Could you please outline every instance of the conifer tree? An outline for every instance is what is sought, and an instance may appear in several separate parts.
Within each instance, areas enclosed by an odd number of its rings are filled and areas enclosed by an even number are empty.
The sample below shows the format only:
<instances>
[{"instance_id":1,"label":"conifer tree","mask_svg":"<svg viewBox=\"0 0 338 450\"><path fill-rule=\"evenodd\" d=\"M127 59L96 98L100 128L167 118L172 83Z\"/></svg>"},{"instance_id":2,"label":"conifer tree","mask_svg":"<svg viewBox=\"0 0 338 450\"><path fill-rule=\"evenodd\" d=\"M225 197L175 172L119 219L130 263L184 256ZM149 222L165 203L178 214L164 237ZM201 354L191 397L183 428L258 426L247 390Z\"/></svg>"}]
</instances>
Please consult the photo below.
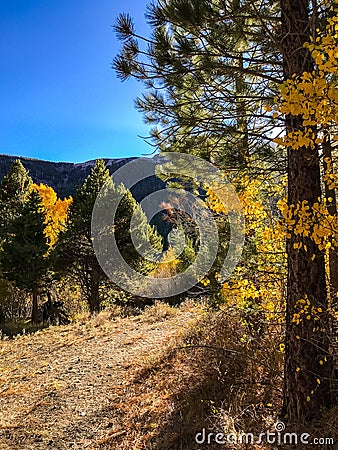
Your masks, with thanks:
<instances>
[{"instance_id":1,"label":"conifer tree","mask_svg":"<svg viewBox=\"0 0 338 450\"><path fill-rule=\"evenodd\" d=\"M18 288L28 291L32 294L32 322L38 322L38 291L43 279L47 272L49 263L47 256L48 248L47 239L44 233L45 223L45 214L42 205L40 196L36 191L31 191L26 201L23 205L20 214L11 221L8 227L8 235L6 240L3 245L3 249L0 255L0 260L3 276L7 279L14 282Z\"/></svg>"},{"instance_id":2,"label":"conifer tree","mask_svg":"<svg viewBox=\"0 0 338 450\"><path fill-rule=\"evenodd\" d=\"M0 222L0 238L4 239L6 235L6 229L11 221L18 215L31 189L32 184L32 180L29 176L27 171L22 164L20 160L16 160L11 166L8 172L4 177L1 184L0 193L0 207L1 211Z\"/></svg>"},{"instance_id":3,"label":"conifer tree","mask_svg":"<svg viewBox=\"0 0 338 450\"><path fill-rule=\"evenodd\" d=\"M58 242L52 256L56 258L56 269L60 272L67 271L71 271L75 276L80 285L83 292L88 301L89 308L91 312L99 311L100 304L99 297L99 289L101 281L106 277L97 260L92 246L91 227L92 210L97 196L105 183L109 183L110 177L103 160L98 160L83 185L79 187L70 206L66 224L66 229L60 233Z\"/></svg>"},{"instance_id":4,"label":"conifer tree","mask_svg":"<svg viewBox=\"0 0 338 450\"><path fill-rule=\"evenodd\" d=\"M195 153L223 167L237 168L249 165L258 169L253 163L256 159L270 161L270 166L278 165L283 158L278 156L270 145L273 140L271 114L263 110L263 105L271 102L278 89L278 84L283 80L278 45L271 45L271 41L276 41L279 22L277 1L234 0L212 2L208 0L162 0L149 5L147 19L154 30L149 40L138 37L131 18L125 14L121 14L115 26L118 36L124 44L121 52L114 60L114 67L122 80L132 76L144 83L147 92L135 102L148 124L157 125L152 131L153 142L162 150Z\"/></svg>"},{"instance_id":5,"label":"conifer tree","mask_svg":"<svg viewBox=\"0 0 338 450\"><path fill-rule=\"evenodd\" d=\"M102 224L103 232L114 233L117 244L124 258L129 265L144 272L148 270L147 265L134 247L130 237L130 219L135 209L138 216L137 224L147 223L147 218L134 199L129 191L122 186L115 187L103 160L98 160L83 185L79 187L70 206L65 231L60 234L55 250L58 270L71 270L76 277L88 302L91 313L99 311L101 302L100 288L107 282L107 278L96 257L93 247L93 241L91 228L93 207L102 187L106 186L109 195L114 195L115 189L123 194L115 219L113 227L107 230L106 224ZM149 227L149 232L155 242L160 243L160 237ZM145 228L140 226L140 230L144 230Z\"/></svg>"}]
</instances>

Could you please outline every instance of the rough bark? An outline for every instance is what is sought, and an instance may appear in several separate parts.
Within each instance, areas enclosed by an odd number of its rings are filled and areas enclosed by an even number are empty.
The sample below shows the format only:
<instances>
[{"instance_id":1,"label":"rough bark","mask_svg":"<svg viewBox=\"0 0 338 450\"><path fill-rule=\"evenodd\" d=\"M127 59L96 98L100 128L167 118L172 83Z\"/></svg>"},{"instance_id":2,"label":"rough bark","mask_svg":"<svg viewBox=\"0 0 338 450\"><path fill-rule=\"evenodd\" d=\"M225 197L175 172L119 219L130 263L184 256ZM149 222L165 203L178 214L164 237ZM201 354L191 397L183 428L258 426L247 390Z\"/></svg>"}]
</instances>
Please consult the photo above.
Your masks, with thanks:
<instances>
[{"instance_id":1,"label":"rough bark","mask_svg":"<svg viewBox=\"0 0 338 450\"><path fill-rule=\"evenodd\" d=\"M331 301L336 298L338 291L338 249L330 247L328 256L329 258L329 270L330 274L329 279L329 289L330 297ZM324 180L325 195L327 206L328 211L331 216L337 216L337 201L335 189L330 188L329 184ZM326 173L328 169L328 164L333 165L332 154L332 149L329 135L327 135L323 143L323 161L324 173ZM329 238L329 242L332 243L332 238L333 237Z\"/></svg>"},{"instance_id":2,"label":"rough bark","mask_svg":"<svg viewBox=\"0 0 338 450\"><path fill-rule=\"evenodd\" d=\"M240 134L238 141L238 146L239 150L238 155L240 164L244 164L247 163L249 154L249 139L248 124L246 114L246 100L242 99L237 99L236 103L237 125L237 130ZM245 83L243 74L240 73L235 75L235 79L236 95L243 96L243 91L245 88ZM242 70L244 67L242 54L239 60L239 66Z\"/></svg>"},{"instance_id":3,"label":"rough bark","mask_svg":"<svg viewBox=\"0 0 338 450\"><path fill-rule=\"evenodd\" d=\"M33 288L32 295L32 314L31 319L33 323L38 323L39 321L38 301L38 290L36 286Z\"/></svg>"},{"instance_id":4,"label":"rough bark","mask_svg":"<svg viewBox=\"0 0 338 450\"><path fill-rule=\"evenodd\" d=\"M100 311L100 303L99 294L100 278L99 274L94 268L91 275L91 283L89 299L89 303L90 313L92 314Z\"/></svg>"},{"instance_id":5,"label":"rough bark","mask_svg":"<svg viewBox=\"0 0 338 450\"><path fill-rule=\"evenodd\" d=\"M325 278L324 256L310 237L298 236L291 230L287 243L288 267L288 287L287 291L284 396L283 414L290 420L310 420L322 413L323 409L331 406L331 379L333 372L333 367L328 338L327 296ZM312 57L303 45L310 38L309 4L308 0L281 0L282 24L283 37L282 41L284 78L288 79L294 74L300 74L304 71L313 71ZM317 149L303 147L298 150L288 149L288 205L294 205L307 201L310 207L316 202L321 195L319 158ZM320 320L316 321L313 313L309 319L303 314L300 323L293 322L294 315L300 311L298 300L307 298L313 308L322 308L323 312L319 314ZM286 132L303 129L302 117L289 115L286 118ZM301 249L294 248L294 244L302 242Z\"/></svg>"}]
</instances>

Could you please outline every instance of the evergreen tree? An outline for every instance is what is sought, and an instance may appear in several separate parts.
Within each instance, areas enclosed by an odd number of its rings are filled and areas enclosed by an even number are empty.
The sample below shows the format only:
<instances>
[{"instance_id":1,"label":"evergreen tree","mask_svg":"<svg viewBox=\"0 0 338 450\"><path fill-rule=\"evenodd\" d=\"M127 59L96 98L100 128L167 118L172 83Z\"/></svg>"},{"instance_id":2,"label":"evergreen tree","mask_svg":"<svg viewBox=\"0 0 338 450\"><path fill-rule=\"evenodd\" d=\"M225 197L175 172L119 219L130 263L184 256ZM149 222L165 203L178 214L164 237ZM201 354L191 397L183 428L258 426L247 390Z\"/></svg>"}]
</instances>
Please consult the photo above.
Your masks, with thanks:
<instances>
[{"instance_id":1,"label":"evergreen tree","mask_svg":"<svg viewBox=\"0 0 338 450\"><path fill-rule=\"evenodd\" d=\"M14 281L17 287L32 293L32 322L38 322L38 290L48 269L48 260L46 256L48 251L48 246L47 239L44 232L45 224L45 214L42 206L40 194L32 190L23 206L20 215L14 218L10 223L8 227L8 236L6 241L3 245L3 249L0 255L0 260L3 276L10 281Z\"/></svg>"},{"instance_id":2,"label":"evergreen tree","mask_svg":"<svg viewBox=\"0 0 338 450\"><path fill-rule=\"evenodd\" d=\"M285 171L285 152L272 144L274 127L279 124L264 107L272 102L283 76L279 47L276 43L280 23L278 1L230 0L226 1L194 0L166 0L153 2L148 9L147 16L153 32L146 48L142 48L142 39L137 35L131 18L124 14L119 17L115 29L123 44L122 52L114 59L114 67L122 80L132 76L142 81L147 89L145 94L137 100L136 105L143 114L147 123L156 125L151 134L155 144L160 150L184 152L196 154L226 170L228 179L236 178L236 187L244 191L244 175L265 177L267 171L277 172L276 177ZM244 254L249 255L255 236L246 235ZM218 220L220 234L227 238L223 221ZM220 255L225 255L227 242L222 241L220 251ZM207 287L214 289L220 286L216 283Z\"/></svg>"},{"instance_id":3,"label":"evergreen tree","mask_svg":"<svg viewBox=\"0 0 338 450\"><path fill-rule=\"evenodd\" d=\"M108 196L114 195L117 190L123 194L114 222L111 227L102 222L102 233L114 233L116 241L123 256L129 265L142 271L147 270L147 265L136 250L130 237L130 219L135 209L139 218L136 222L142 230L147 229L140 225L148 221L129 191L122 186L115 187L103 160L98 160L82 186L78 189L70 207L65 231L60 234L55 250L58 270L71 270L79 282L83 292L88 301L89 308L92 313L99 311L101 302L100 287L107 283L107 278L98 261L94 252L91 225L93 208L98 195L104 185ZM158 244L161 238L149 227L147 228Z\"/></svg>"},{"instance_id":4,"label":"evergreen tree","mask_svg":"<svg viewBox=\"0 0 338 450\"><path fill-rule=\"evenodd\" d=\"M97 260L92 246L91 227L92 210L97 196L105 183L109 183L110 179L109 173L105 166L104 161L98 160L83 185L79 187L70 206L66 224L66 229L60 233L53 255L56 261L56 268L58 272L71 271L75 276L80 285L83 292L88 301L89 307L91 312L99 311L100 304L99 299L99 291L100 283L105 279L105 275L100 266Z\"/></svg>"},{"instance_id":5,"label":"evergreen tree","mask_svg":"<svg viewBox=\"0 0 338 450\"><path fill-rule=\"evenodd\" d=\"M16 160L11 166L8 172L2 180L0 191L0 207L1 211L0 222L0 239L5 239L7 228L11 220L18 216L27 198L32 186L32 180L29 176L27 171L22 164L20 160Z\"/></svg>"},{"instance_id":6,"label":"evergreen tree","mask_svg":"<svg viewBox=\"0 0 338 450\"><path fill-rule=\"evenodd\" d=\"M262 107L272 102L282 78L282 71L279 48L271 43L276 41L279 22L278 2L271 0L264 1L240 0L219 1L201 0L163 0L149 5L147 17L154 31L150 39L143 39L148 45L142 49L142 39L137 35L130 16L123 14L119 17L115 28L124 45L122 51L114 60L114 67L122 80L132 76L143 81L148 92L135 102L148 123L157 125L151 133L155 143L162 150L196 153L208 160L224 167L236 169L251 165L252 170L260 170L254 162L265 160L269 166L281 168L283 156L278 156L271 145L272 132L271 114Z\"/></svg>"}]
</instances>

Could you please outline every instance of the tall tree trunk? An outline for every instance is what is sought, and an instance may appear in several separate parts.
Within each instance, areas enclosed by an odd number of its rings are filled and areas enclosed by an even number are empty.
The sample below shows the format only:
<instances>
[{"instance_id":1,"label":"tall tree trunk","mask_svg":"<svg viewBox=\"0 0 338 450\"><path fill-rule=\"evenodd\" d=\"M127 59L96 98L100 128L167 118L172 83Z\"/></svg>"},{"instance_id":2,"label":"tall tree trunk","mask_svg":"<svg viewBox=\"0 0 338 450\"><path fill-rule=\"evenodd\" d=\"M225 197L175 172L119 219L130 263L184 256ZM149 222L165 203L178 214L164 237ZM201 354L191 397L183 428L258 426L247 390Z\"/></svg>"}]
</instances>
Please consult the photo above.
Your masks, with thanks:
<instances>
[{"instance_id":1,"label":"tall tree trunk","mask_svg":"<svg viewBox=\"0 0 338 450\"><path fill-rule=\"evenodd\" d=\"M91 276L91 284L89 302L90 313L92 314L100 311L99 289L99 284L100 284L98 272L93 268L93 270Z\"/></svg>"},{"instance_id":2,"label":"tall tree trunk","mask_svg":"<svg viewBox=\"0 0 338 450\"><path fill-rule=\"evenodd\" d=\"M236 102L236 112L237 130L239 134L238 145L238 156L240 164L243 165L247 164L249 155L249 137L248 128L247 111L247 107L244 97L243 99L245 88L245 81L244 76L241 72L235 74L235 90L237 99ZM241 53L238 64L242 71L244 67L243 62L243 56Z\"/></svg>"},{"instance_id":3,"label":"tall tree trunk","mask_svg":"<svg viewBox=\"0 0 338 450\"><path fill-rule=\"evenodd\" d=\"M328 255L329 259L329 269L330 273L329 280L329 284L330 300L336 299L338 291L338 249L330 247ZM327 204L327 209L330 215L337 217L337 199L335 189L330 187L330 186L326 179L324 179L325 196ZM330 135L328 133L325 137L323 144L323 162L324 174L328 172L328 168L329 166L333 167L332 150L330 139ZM333 235L328 239L331 244L333 240Z\"/></svg>"},{"instance_id":4,"label":"tall tree trunk","mask_svg":"<svg viewBox=\"0 0 338 450\"><path fill-rule=\"evenodd\" d=\"M31 319L33 323L37 323L39 322L38 303L38 291L37 286L34 286L32 293L32 314Z\"/></svg>"},{"instance_id":5,"label":"tall tree trunk","mask_svg":"<svg viewBox=\"0 0 338 450\"><path fill-rule=\"evenodd\" d=\"M288 270L288 281L286 315L286 332L283 412L289 420L310 420L319 415L323 409L331 405L331 392L330 388L333 365L327 332L328 326L324 257L310 237L296 235L292 229L287 240ZM309 21L309 0L281 0L282 38L284 79L288 79L294 74L300 74L304 71L312 72L313 66L311 55L302 45L308 41L311 33ZM303 147L297 150L288 149L288 205L296 205L306 201L310 207L321 197L319 155L317 149ZM286 132L303 129L302 117L289 115L286 118ZM310 309L315 308L320 318L316 322L314 313L302 314L298 324L294 315L301 312L303 300L310 302ZM302 248L294 248L297 243L302 243Z\"/></svg>"}]
</instances>

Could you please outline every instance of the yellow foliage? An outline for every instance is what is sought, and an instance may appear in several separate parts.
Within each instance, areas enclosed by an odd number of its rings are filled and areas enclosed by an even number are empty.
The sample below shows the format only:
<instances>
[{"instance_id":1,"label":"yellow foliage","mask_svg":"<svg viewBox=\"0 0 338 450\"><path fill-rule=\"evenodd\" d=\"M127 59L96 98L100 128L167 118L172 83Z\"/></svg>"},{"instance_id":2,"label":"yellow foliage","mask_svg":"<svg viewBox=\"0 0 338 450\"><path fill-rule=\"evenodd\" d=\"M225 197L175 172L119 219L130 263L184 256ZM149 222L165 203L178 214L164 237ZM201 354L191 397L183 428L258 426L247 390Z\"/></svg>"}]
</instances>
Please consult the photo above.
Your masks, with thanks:
<instances>
[{"instance_id":1,"label":"yellow foliage","mask_svg":"<svg viewBox=\"0 0 338 450\"><path fill-rule=\"evenodd\" d=\"M320 250L323 251L330 248L338 248L338 225L337 216L333 216L329 214L326 204L326 200L325 198L321 201L316 202L311 208L306 200L301 203L296 205L287 205L285 200L280 201L278 205L282 212L284 220L278 226L286 233L292 230L295 235L307 237L309 236L317 245ZM301 241L298 243L294 244L294 247L299 249L303 246Z\"/></svg>"},{"instance_id":2,"label":"yellow foliage","mask_svg":"<svg viewBox=\"0 0 338 450\"><path fill-rule=\"evenodd\" d=\"M329 19L324 33L319 33L316 39L305 44L311 53L316 66L315 70L311 73L305 72L299 77L294 77L288 80L281 85L281 93L279 101L275 108L275 112L286 115L301 116L303 120L304 129L292 132L287 134L282 138L277 138L275 143L298 150L304 146L314 148L315 144L321 144L324 136L315 134L315 130L319 125L319 130L331 130L337 124L338 114L338 91L337 86L338 64L338 34L337 30L338 22L338 15L335 16ZM337 139L336 135L333 139Z\"/></svg>"},{"instance_id":3,"label":"yellow foliage","mask_svg":"<svg viewBox=\"0 0 338 450\"><path fill-rule=\"evenodd\" d=\"M254 259L254 273L245 260L242 265L238 266L235 273L230 280L224 283L221 290L221 294L227 306L234 306L241 309L253 308L262 312L266 319L280 322L283 318L284 305L285 267L285 229L278 226L279 219L275 207L279 198L285 195L286 178L276 180L272 175L267 174L262 170L263 175L254 179L248 175L241 174L240 180L235 178L232 182L237 189L245 217L247 239L252 238L255 244ZM208 199L208 205L213 211L226 213L219 204L212 192Z\"/></svg>"},{"instance_id":4,"label":"yellow foliage","mask_svg":"<svg viewBox=\"0 0 338 450\"><path fill-rule=\"evenodd\" d=\"M177 259L176 253L174 248L170 247L164 254L160 263L156 267L153 272L150 273L150 276L156 278L169 278L176 275L180 261L178 257Z\"/></svg>"},{"instance_id":5,"label":"yellow foliage","mask_svg":"<svg viewBox=\"0 0 338 450\"><path fill-rule=\"evenodd\" d=\"M321 307L316 307L311 305L310 301L307 297L304 299L299 299L296 303L295 308L296 306L296 313L295 311L292 318L292 322L298 325L304 320L312 320L316 322L320 320L320 316L323 311Z\"/></svg>"},{"instance_id":6,"label":"yellow foliage","mask_svg":"<svg viewBox=\"0 0 338 450\"><path fill-rule=\"evenodd\" d=\"M288 133L284 136L275 140L278 144L297 151L307 148L313 149L322 144L327 137L331 142L338 141L337 131L338 117L338 88L337 84L338 66L338 9L333 7L334 16L328 19L326 28L324 32L317 30L318 36L305 44L311 53L315 64L315 70L311 73L305 72L300 76L294 76L281 85L280 98L274 109L277 114L298 116L302 118L303 129ZM331 251L338 248L338 220L337 215L330 215L325 200L318 199L312 206L305 201L294 205L287 205L286 200L279 203L285 222L279 226L289 238L291 229L295 235L300 236L300 241L294 244L294 248L307 250L302 244L301 237L309 237L317 244L319 249L324 252L331 248ZM333 163L330 158L324 158L325 168L322 179L328 190L338 189L338 177L334 170ZM332 197L328 202L333 202Z\"/></svg>"},{"instance_id":7,"label":"yellow foliage","mask_svg":"<svg viewBox=\"0 0 338 450\"><path fill-rule=\"evenodd\" d=\"M72 201L72 197L67 198L63 200L57 198L57 194L55 192L52 187L47 186L40 182L40 185L34 184L32 186L41 196L43 206L46 214L45 227L45 234L48 239L49 246L51 248L55 245L58 235L64 228L66 221L69 207Z\"/></svg>"},{"instance_id":8,"label":"yellow foliage","mask_svg":"<svg viewBox=\"0 0 338 450\"><path fill-rule=\"evenodd\" d=\"M207 205L210 210L215 212L219 214L223 214L227 215L227 212L224 205L220 200L217 195L217 187L215 190L215 187L212 188L209 186L206 191L207 199Z\"/></svg>"}]
</instances>

